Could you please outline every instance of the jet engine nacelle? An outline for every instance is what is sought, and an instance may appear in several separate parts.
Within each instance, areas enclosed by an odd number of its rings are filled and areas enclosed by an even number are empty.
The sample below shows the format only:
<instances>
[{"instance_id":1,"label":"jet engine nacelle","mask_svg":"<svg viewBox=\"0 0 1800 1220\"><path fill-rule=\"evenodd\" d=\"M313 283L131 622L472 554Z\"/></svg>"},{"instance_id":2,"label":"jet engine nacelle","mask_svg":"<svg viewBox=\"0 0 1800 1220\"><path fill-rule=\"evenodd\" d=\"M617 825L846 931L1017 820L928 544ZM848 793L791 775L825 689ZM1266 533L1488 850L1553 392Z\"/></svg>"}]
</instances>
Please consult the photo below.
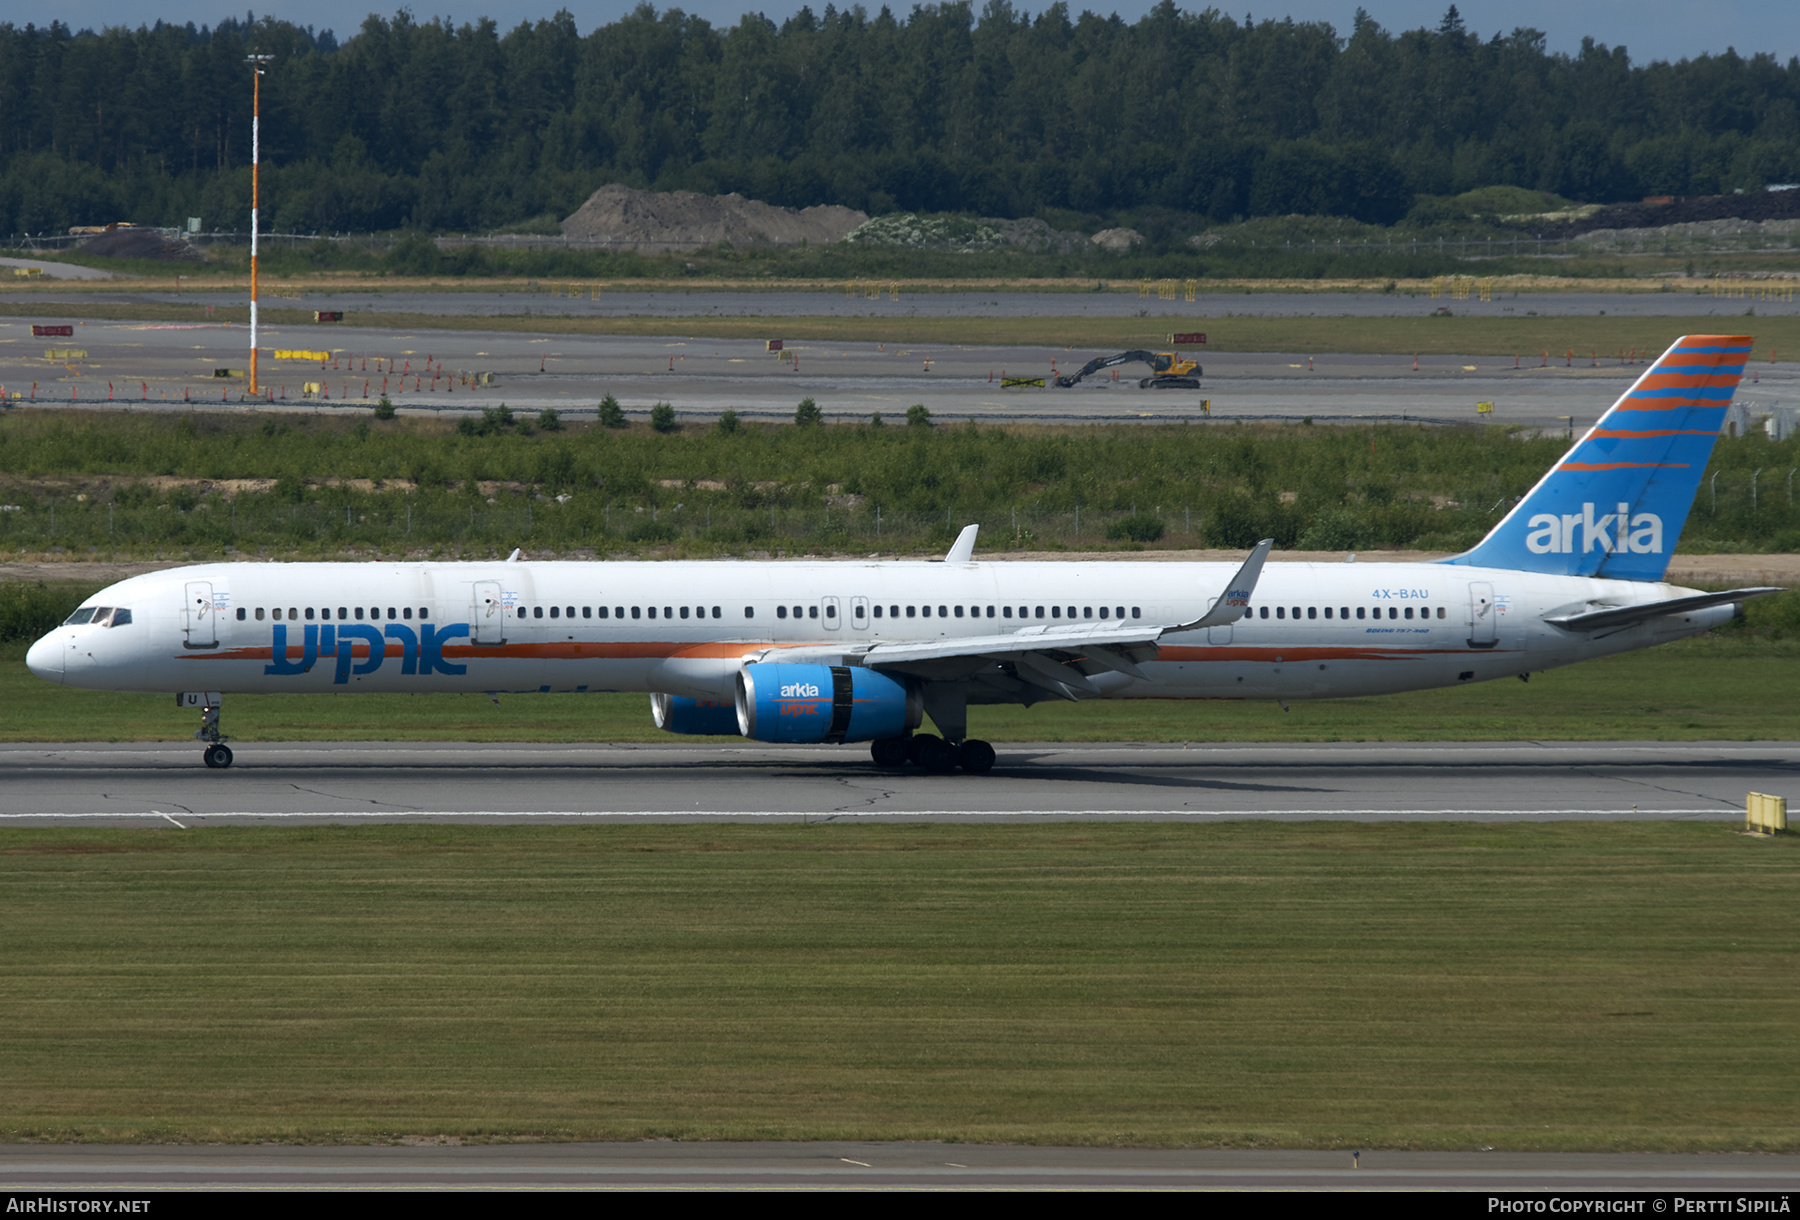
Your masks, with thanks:
<instances>
[{"instance_id":1,"label":"jet engine nacelle","mask_svg":"<svg viewBox=\"0 0 1800 1220\"><path fill-rule=\"evenodd\" d=\"M739 731L737 712L732 702L717 700L702 700L664 693L652 693L651 700L653 719L657 728L674 734L729 736L737 735Z\"/></svg>"},{"instance_id":2,"label":"jet engine nacelle","mask_svg":"<svg viewBox=\"0 0 1800 1220\"><path fill-rule=\"evenodd\" d=\"M753 663L738 672L736 696L737 729L743 736L760 741L784 743L832 743L901 737L921 723L922 706L918 693L899 681L864 667L768 663Z\"/></svg>"}]
</instances>

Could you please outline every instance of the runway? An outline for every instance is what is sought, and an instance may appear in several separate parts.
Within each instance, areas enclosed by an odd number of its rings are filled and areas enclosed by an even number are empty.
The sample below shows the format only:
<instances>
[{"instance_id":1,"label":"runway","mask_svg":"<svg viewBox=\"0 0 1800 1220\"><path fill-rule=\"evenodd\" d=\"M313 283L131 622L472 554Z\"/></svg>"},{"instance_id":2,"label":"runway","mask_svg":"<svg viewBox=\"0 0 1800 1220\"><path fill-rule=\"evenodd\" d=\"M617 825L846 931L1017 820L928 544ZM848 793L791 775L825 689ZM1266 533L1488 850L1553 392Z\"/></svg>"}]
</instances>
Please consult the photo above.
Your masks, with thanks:
<instances>
[{"instance_id":1,"label":"runway","mask_svg":"<svg viewBox=\"0 0 1800 1220\"><path fill-rule=\"evenodd\" d=\"M984 778L874 769L863 746L801 747L673 742L649 744L532 745L339 743L239 744L230 771L207 771L193 743L0 745L0 826L171 826L405 823L892 822L1216 821L1220 819L1412 821L1741 820L1747 791L1800 796L1800 744L1603 742L1463 744L999 744L997 768Z\"/></svg>"},{"instance_id":2,"label":"runway","mask_svg":"<svg viewBox=\"0 0 1800 1220\"><path fill-rule=\"evenodd\" d=\"M1485 1152L1362 1152L1355 1163L1350 1151L1179 1150L1034 1147L916 1142L724 1143L649 1141L639 1143L456 1147L0 1146L0 1190L137 1191L347 1189L421 1189L1042 1190L1330 1190L1532 1192L1571 1194L1670 1192L1696 1198L1791 1191L1800 1186L1800 1157L1768 1155L1577 1154Z\"/></svg>"}]
</instances>

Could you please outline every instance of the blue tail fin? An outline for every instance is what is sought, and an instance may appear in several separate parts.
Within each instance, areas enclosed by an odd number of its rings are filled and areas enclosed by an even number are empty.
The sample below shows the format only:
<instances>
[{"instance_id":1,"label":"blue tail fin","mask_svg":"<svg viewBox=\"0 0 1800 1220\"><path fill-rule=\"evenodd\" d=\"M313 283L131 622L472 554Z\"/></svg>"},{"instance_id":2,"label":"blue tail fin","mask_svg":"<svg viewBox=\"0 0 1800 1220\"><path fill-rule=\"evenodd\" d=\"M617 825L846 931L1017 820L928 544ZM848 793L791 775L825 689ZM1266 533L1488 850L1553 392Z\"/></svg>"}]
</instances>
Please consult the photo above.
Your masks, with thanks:
<instances>
[{"instance_id":1,"label":"blue tail fin","mask_svg":"<svg viewBox=\"0 0 1800 1220\"><path fill-rule=\"evenodd\" d=\"M1443 562L1504 569L1644 581L1661 581L1754 341L1743 336L1689 336L1679 339L1474 549Z\"/></svg>"}]
</instances>

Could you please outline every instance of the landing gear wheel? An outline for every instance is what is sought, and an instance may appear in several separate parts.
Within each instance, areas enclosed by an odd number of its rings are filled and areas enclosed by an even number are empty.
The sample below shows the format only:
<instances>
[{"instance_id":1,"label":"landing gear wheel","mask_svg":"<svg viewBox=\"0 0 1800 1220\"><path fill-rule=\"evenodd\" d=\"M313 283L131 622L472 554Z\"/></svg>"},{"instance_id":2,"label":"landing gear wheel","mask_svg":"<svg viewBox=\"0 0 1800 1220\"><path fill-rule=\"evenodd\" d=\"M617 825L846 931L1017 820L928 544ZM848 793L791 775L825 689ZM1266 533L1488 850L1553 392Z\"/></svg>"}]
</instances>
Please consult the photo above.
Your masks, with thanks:
<instances>
[{"instance_id":1,"label":"landing gear wheel","mask_svg":"<svg viewBox=\"0 0 1800 1220\"><path fill-rule=\"evenodd\" d=\"M908 761L909 751L909 740L905 738L897 738L878 739L871 742L871 754L875 765L884 768L897 768L902 766Z\"/></svg>"},{"instance_id":2,"label":"landing gear wheel","mask_svg":"<svg viewBox=\"0 0 1800 1220\"><path fill-rule=\"evenodd\" d=\"M972 775L987 774L992 768L996 760L996 753L989 743L974 739L966 739L962 744L960 752L960 763L965 772Z\"/></svg>"},{"instance_id":3,"label":"landing gear wheel","mask_svg":"<svg viewBox=\"0 0 1800 1220\"><path fill-rule=\"evenodd\" d=\"M233 761L232 751L226 746L222 744L212 744L203 753L203 759L207 767L211 769L225 769L230 767Z\"/></svg>"},{"instance_id":4,"label":"landing gear wheel","mask_svg":"<svg viewBox=\"0 0 1800 1220\"><path fill-rule=\"evenodd\" d=\"M914 746L912 760L923 770L934 773L947 773L955 768L960 758L956 749L938 737L929 734L916 736L912 739Z\"/></svg>"}]
</instances>

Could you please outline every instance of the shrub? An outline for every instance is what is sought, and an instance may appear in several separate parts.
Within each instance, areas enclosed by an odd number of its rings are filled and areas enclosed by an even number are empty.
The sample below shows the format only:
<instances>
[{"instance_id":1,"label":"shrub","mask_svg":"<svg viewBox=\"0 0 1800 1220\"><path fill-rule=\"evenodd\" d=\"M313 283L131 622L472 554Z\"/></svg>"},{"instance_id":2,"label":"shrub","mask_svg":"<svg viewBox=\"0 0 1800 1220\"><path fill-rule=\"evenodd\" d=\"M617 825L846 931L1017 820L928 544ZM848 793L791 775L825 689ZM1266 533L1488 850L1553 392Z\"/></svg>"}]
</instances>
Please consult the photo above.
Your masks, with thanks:
<instances>
[{"instance_id":1,"label":"shrub","mask_svg":"<svg viewBox=\"0 0 1800 1220\"><path fill-rule=\"evenodd\" d=\"M378 420L390 420L396 417L396 409L388 396L383 394L373 409L373 417Z\"/></svg>"},{"instance_id":2,"label":"shrub","mask_svg":"<svg viewBox=\"0 0 1800 1220\"><path fill-rule=\"evenodd\" d=\"M797 406L794 417L794 421L797 426L806 427L821 425L823 421L822 412L811 397L802 400Z\"/></svg>"},{"instance_id":3,"label":"shrub","mask_svg":"<svg viewBox=\"0 0 1800 1220\"><path fill-rule=\"evenodd\" d=\"M61 584L53 588L41 582L7 582L0 585L0 641L35 640L59 625L83 601L84 591Z\"/></svg>"},{"instance_id":4,"label":"shrub","mask_svg":"<svg viewBox=\"0 0 1800 1220\"><path fill-rule=\"evenodd\" d=\"M669 433L677 431L679 427L672 404L664 402L655 404L652 408L650 414L651 428L660 433Z\"/></svg>"},{"instance_id":5,"label":"shrub","mask_svg":"<svg viewBox=\"0 0 1800 1220\"><path fill-rule=\"evenodd\" d=\"M598 422L607 428L618 429L627 427L629 422L616 398L610 392L598 403Z\"/></svg>"},{"instance_id":6,"label":"shrub","mask_svg":"<svg viewBox=\"0 0 1800 1220\"><path fill-rule=\"evenodd\" d=\"M1109 540L1127 540L1140 543L1158 542L1165 534L1165 524L1160 517L1149 513L1135 513L1114 523L1107 528L1106 535Z\"/></svg>"},{"instance_id":7,"label":"shrub","mask_svg":"<svg viewBox=\"0 0 1800 1220\"><path fill-rule=\"evenodd\" d=\"M1328 551L1354 551L1365 546L1366 527L1357 514L1344 508L1321 513L1297 540L1297 548L1303 550Z\"/></svg>"},{"instance_id":8,"label":"shrub","mask_svg":"<svg viewBox=\"0 0 1800 1220\"><path fill-rule=\"evenodd\" d=\"M735 410L727 409L720 416L716 424L716 431L722 435L734 435L740 430L740 420Z\"/></svg>"},{"instance_id":9,"label":"shrub","mask_svg":"<svg viewBox=\"0 0 1800 1220\"><path fill-rule=\"evenodd\" d=\"M631 542L646 543L659 543L673 541L679 532L672 523L664 519L652 518L636 521L626 532L627 537Z\"/></svg>"},{"instance_id":10,"label":"shrub","mask_svg":"<svg viewBox=\"0 0 1800 1220\"><path fill-rule=\"evenodd\" d=\"M908 408L906 415L908 427L931 427L931 412L922 404L916 404Z\"/></svg>"},{"instance_id":11,"label":"shrub","mask_svg":"<svg viewBox=\"0 0 1800 1220\"><path fill-rule=\"evenodd\" d=\"M539 427L545 431L560 431L561 425L559 413L553 409L546 409L539 414L537 422Z\"/></svg>"}]
</instances>

